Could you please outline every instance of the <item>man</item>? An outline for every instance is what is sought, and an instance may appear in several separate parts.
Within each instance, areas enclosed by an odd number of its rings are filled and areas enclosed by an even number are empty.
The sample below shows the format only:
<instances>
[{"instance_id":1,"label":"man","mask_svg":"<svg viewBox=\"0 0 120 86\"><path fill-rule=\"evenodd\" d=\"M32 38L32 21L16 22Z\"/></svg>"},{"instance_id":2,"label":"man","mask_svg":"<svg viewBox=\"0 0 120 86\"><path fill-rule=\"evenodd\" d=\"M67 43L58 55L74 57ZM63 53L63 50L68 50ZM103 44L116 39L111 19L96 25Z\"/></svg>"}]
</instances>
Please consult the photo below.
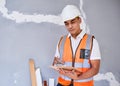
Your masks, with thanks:
<instances>
[{"instance_id":1,"label":"man","mask_svg":"<svg viewBox=\"0 0 120 86\"><path fill-rule=\"evenodd\" d=\"M100 54L99 46L97 40L91 35L86 33L85 29L81 28L82 18L81 14L77 7L76 7L73 5L67 5L62 11L61 16L65 25L66 28L69 33L69 34L62 37L61 38L57 46L55 57L53 63L54 66L61 64L67 68L67 67L71 67L71 69L58 68L57 70L60 74L60 76L58 78L58 82L57 86L94 86L93 76L97 74L99 72L100 62L101 57Z\"/></svg>"}]
</instances>

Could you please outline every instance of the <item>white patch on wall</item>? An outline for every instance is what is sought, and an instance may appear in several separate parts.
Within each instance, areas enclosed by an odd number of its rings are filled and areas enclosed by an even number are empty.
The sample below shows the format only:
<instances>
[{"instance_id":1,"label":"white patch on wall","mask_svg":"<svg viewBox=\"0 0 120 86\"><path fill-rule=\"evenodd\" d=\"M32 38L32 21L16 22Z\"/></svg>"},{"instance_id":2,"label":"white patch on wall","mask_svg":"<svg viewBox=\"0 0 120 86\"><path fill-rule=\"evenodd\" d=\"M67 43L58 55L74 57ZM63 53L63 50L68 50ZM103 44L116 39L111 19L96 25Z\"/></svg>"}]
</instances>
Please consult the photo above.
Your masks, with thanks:
<instances>
[{"instance_id":1,"label":"white patch on wall","mask_svg":"<svg viewBox=\"0 0 120 86\"><path fill-rule=\"evenodd\" d=\"M120 86L120 84L115 78L115 77L112 72L108 72L104 74L100 74L100 73L95 76L94 79L94 80L99 81L101 80L105 80L109 82L110 86Z\"/></svg>"},{"instance_id":2,"label":"white patch on wall","mask_svg":"<svg viewBox=\"0 0 120 86\"><path fill-rule=\"evenodd\" d=\"M5 6L6 2L6 0L0 0L0 11L2 14L2 16L8 19L15 21L17 23L32 22L36 23L47 22L56 24L60 25L64 25L63 24L61 21L61 17L58 15L59 16L53 15L46 15L34 13L33 15L30 15L18 12L19 11L13 11L12 13L8 14L9 11L8 10Z\"/></svg>"},{"instance_id":3,"label":"white patch on wall","mask_svg":"<svg viewBox=\"0 0 120 86\"><path fill-rule=\"evenodd\" d=\"M0 12L1 12L3 17L14 21L17 23L32 22L36 23L47 22L59 25L63 25L63 22L62 24L61 19L59 15L47 15L33 13L35 14L31 15L30 15L18 12L19 11L14 11L10 13L12 14L8 14L9 11L8 10L5 6L6 2L6 0L0 0ZM112 74L114 73L109 72L105 74L100 74L100 73L93 78L97 81L103 80L107 80L109 82L110 86L120 86L120 83L116 80L114 75ZM86 19L85 13L84 13L82 9L83 3L83 2L84 1L80 0L80 9L83 14L84 19ZM16 84L17 82L15 79L14 83Z\"/></svg>"}]
</instances>

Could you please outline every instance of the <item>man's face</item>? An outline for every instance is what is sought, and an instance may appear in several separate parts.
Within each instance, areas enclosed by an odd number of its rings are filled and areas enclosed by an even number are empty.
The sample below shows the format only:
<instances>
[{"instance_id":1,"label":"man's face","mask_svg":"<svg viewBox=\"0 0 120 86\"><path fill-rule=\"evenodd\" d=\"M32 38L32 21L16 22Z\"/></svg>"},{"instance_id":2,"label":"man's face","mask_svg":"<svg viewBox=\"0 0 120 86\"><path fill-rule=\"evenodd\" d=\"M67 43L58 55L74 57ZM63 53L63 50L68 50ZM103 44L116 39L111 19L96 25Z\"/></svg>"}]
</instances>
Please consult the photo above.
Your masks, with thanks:
<instances>
[{"instance_id":1,"label":"man's face","mask_svg":"<svg viewBox=\"0 0 120 86\"><path fill-rule=\"evenodd\" d=\"M80 17L76 17L76 18L69 20L65 21L64 23L67 29L72 36L76 38L76 36L80 33L81 29L80 28L81 18Z\"/></svg>"}]
</instances>

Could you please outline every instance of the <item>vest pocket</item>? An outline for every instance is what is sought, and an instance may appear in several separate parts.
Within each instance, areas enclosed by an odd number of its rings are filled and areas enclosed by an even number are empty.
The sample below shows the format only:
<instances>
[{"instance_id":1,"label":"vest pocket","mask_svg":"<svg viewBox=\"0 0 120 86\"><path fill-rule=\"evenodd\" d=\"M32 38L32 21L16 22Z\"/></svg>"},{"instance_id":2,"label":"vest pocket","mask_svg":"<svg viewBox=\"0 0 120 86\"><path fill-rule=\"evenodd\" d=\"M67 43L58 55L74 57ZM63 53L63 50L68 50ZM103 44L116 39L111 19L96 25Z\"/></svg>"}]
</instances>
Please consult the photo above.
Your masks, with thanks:
<instances>
[{"instance_id":1,"label":"vest pocket","mask_svg":"<svg viewBox=\"0 0 120 86\"><path fill-rule=\"evenodd\" d=\"M80 58L83 59L89 59L90 57L90 49L80 49Z\"/></svg>"}]
</instances>

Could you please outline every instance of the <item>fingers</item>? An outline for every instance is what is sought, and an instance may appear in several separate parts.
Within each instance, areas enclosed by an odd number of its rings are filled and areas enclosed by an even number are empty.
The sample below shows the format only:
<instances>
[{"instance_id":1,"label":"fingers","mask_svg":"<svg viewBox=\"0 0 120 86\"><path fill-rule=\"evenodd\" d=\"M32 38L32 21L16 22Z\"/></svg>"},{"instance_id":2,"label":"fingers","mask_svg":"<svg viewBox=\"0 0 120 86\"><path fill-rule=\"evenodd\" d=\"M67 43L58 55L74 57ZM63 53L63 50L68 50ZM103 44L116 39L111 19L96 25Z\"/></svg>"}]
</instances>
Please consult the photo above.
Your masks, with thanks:
<instances>
[{"instance_id":1,"label":"fingers","mask_svg":"<svg viewBox=\"0 0 120 86\"><path fill-rule=\"evenodd\" d=\"M56 60L56 64L64 64L64 63L61 59L56 57L55 60Z\"/></svg>"},{"instance_id":2,"label":"fingers","mask_svg":"<svg viewBox=\"0 0 120 86\"><path fill-rule=\"evenodd\" d=\"M55 66L53 65L57 64L57 57L54 57L53 64L51 65Z\"/></svg>"},{"instance_id":3,"label":"fingers","mask_svg":"<svg viewBox=\"0 0 120 86\"><path fill-rule=\"evenodd\" d=\"M59 73L65 75L65 71L61 68L59 68Z\"/></svg>"},{"instance_id":4,"label":"fingers","mask_svg":"<svg viewBox=\"0 0 120 86\"><path fill-rule=\"evenodd\" d=\"M52 65L57 64L64 64L64 62L59 59L61 58L55 57L54 56L54 60Z\"/></svg>"}]
</instances>

